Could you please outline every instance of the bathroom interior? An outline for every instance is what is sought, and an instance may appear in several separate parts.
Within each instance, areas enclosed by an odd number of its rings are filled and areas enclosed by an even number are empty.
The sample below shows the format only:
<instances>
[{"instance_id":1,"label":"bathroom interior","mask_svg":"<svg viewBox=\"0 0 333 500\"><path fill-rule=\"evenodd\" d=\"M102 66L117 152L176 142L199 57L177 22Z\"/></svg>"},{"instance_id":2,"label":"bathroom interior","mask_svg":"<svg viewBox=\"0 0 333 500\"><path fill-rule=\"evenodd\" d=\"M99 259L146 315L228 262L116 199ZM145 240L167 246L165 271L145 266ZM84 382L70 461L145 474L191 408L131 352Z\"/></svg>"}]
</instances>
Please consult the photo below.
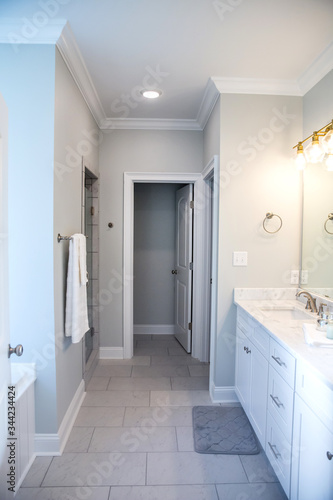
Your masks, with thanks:
<instances>
[{"instance_id":1,"label":"bathroom interior","mask_svg":"<svg viewBox=\"0 0 333 500\"><path fill-rule=\"evenodd\" d=\"M331 125L333 117L333 42L314 61L298 82L299 90L272 81L269 89L249 80L240 88L229 89L210 74L203 99L205 116L199 127L155 126L148 123L138 128L102 122L82 59L68 24L58 25L51 43L21 43L17 52L1 37L0 50L1 67L6 68L1 77L0 90L8 110L8 320L11 346L23 344L23 356L11 356L14 378L21 363L29 372L19 400L29 408L31 432L24 445L27 451L21 469L22 482L36 456L56 456L62 453L98 360L126 359L124 324L127 308L132 307L130 335L159 327L162 333L169 333L174 312L172 301L163 311L163 291L158 305L150 310L134 278L134 302L127 302L133 279L124 268L127 254L141 244L137 238L130 249L125 236L134 227L130 215L126 220L125 174L149 179L132 182L134 209L150 195L161 200L162 192L152 195L152 185L163 186L158 179L164 175L165 196L174 198L174 190L194 178L194 204L204 170L215 160L214 182L217 211L211 244L213 266L208 359L199 359L210 364L209 389L212 404L241 402L289 499L312 500L313 487L307 479L308 471L315 467L322 493L317 499L328 500L333 495L333 422L332 417L333 355L329 345L307 345L302 324L317 324L318 314L308 309L306 294L295 295L301 289L317 299L316 306L333 307L333 221L331 201L332 167L326 167L324 159L301 170L295 166L296 146L307 137L304 148L311 142L313 132ZM68 241L57 238L80 232L87 234L88 308L90 329L82 343L74 344L64 334ZM273 374L281 369L272 356L280 360L283 353L292 358L294 373L277 372L292 402L287 422L278 414L272 397L265 400L265 409L255 405L263 379L266 394ZM243 358L249 345L263 362L264 373L247 363L246 379L254 378L253 387L244 388ZM162 263L154 249L148 249L149 255L134 254L134 268L145 258L151 262L150 272L153 277ZM271 438L283 443L285 458L282 463L276 445L266 445ZM314 446L311 461L302 454L302 446ZM317 441L313 444L306 431L318 428ZM234 264L235 252L246 256L246 263ZM202 335L193 323L193 343ZM3 169L6 164L3 147Z\"/></svg>"}]
</instances>

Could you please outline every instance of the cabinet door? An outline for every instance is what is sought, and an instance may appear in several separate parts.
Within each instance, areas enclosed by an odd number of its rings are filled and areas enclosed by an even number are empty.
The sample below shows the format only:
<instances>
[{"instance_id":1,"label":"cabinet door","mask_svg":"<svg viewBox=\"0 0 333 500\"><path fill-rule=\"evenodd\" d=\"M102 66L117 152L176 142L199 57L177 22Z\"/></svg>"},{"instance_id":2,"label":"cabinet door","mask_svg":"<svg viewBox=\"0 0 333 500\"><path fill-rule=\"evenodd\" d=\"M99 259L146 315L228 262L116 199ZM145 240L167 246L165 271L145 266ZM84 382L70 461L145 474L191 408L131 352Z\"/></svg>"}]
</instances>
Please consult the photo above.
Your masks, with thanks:
<instances>
[{"instance_id":1,"label":"cabinet door","mask_svg":"<svg viewBox=\"0 0 333 500\"><path fill-rule=\"evenodd\" d=\"M333 454L333 435L309 407L303 401L297 394L295 398L294 422L293 451L291 493L291 500L332 500L333 496L333 457L329 454Z\"/></svg>"},{"instance_id":2,"label":"cabinet door","mask_svg":"<svg viewBox=\"0 0 333 500\"><path fill-rule=\"evenodd\" d=\"M250 396L248 410L248 415L255 432L263 447L265 447L266 423L267 394L268 380L268 362L252 343L250 355L251 356L250 375Z\"/></svg>"},{"instance_id":3,"label":"cabinet door","mask_svg":"<svg viewBox=\"0 0 333 500\"><path fill-rule=\"evenodd\" d=\"M250 348L251 343L243 333L237 328L236 345L236 370L235 374L236 392L240 402L246 413L248 409L248 404L250 396L250 363L251 359Z\"/></svg>"}]
</instances>

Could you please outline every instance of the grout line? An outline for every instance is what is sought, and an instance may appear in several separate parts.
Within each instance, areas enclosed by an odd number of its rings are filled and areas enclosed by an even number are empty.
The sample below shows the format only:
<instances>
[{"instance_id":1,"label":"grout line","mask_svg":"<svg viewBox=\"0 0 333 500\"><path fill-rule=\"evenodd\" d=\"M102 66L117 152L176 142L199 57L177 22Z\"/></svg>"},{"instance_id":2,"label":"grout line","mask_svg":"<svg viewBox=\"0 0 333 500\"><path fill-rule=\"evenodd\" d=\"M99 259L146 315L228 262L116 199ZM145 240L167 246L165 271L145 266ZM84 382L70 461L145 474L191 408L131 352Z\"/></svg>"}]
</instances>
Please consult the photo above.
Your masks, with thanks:
<instances>
[{"instance_id":1,"label":"grout line","mask_svg":"<svg viewBox=\"0 0 333 500\"><path fill-rule=\"evenodd\" d=\"M147 482L148 470L148 452L146 452L146 464L145 479L145 486L147 486Z\"/></svg>"}]
</instances>

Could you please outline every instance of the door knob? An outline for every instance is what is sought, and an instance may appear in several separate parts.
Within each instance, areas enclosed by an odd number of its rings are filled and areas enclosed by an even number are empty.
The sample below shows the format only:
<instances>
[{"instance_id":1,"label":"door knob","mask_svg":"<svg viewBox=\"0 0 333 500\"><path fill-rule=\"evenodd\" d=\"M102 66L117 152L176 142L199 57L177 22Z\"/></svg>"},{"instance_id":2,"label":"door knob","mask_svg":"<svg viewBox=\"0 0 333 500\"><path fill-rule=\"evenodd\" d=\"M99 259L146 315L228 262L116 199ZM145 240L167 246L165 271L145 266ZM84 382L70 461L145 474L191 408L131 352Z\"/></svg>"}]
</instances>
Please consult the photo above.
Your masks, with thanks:
<instances>
[{"instance_id":1,"label":"door knob","mask_svg":"<svg viewBox=\"0 0 333 500\"><path fill-rule=\"evenodd\" d=\"M14 352L17 356L21 356L23 353L23 346L20 344L14 348L9 345L8 346L8 359Z\"/></svg>"},{"instance_id":2,"label":"door knob","mask_svg":"<svg viewBox=\"0 0 333 500\"><path fill-rule=\"evenodd\" d=\"M171 273L175 275L179 274L178 273L178 271L176 270L172 270Z\"/></svg>"}]
</instances>

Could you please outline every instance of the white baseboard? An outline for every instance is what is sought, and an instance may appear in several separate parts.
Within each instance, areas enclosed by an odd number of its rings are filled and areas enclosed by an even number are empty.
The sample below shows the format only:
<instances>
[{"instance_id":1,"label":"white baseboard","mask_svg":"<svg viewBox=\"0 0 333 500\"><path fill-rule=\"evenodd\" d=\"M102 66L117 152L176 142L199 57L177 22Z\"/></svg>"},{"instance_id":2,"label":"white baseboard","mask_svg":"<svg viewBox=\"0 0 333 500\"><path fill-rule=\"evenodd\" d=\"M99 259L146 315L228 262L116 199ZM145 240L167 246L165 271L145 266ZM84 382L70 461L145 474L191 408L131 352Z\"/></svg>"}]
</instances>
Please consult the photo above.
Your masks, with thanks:
<instances>
[{"instance_id":1,"label":"white baseboard","mask_svg":"<svg viewBox=\"0 0 333 500\"><path fill-rule=\"evenodd\" d=\"M124 351L123 347L100 347L99 350L99 358L102 359L124 359Z\"/></svg>"},{"instance_id":2,"label":"white baseboard","mask_svg":"<svg viewBox=\"0 0 333 500\"><path fill-rule=\"evenodd\" d=\"M143 334L152 335L150 334L163 335L167 334L170 335L174 335L175 333L175 325L134 325L134 326L133 330L134 334Z\"/></svg>"},{"instance_id":3,"label":"white baseboard","mask_svg":"<svg viewBox=\"0 0 333 500\"><path fill-rule=\"evenodd\" d=\"M51 434L35 434L35 452L36 456L57 456L61 455L65 446L85 396L84 388L85 386L83 379L80 384L68 408L57 433Z\"/></svg>"},{"instance_id":4,"label":"white baseboard","mask_svg":"<svg viewBox=\"0 0 333 500\"><path fill-rule=\"evenodd\" d=\"M214 403L239 403L235 390L235 387L222 387L216 386L212 383L210 387L210 395L213 402Z\"/></svg>"}]
</instances>

